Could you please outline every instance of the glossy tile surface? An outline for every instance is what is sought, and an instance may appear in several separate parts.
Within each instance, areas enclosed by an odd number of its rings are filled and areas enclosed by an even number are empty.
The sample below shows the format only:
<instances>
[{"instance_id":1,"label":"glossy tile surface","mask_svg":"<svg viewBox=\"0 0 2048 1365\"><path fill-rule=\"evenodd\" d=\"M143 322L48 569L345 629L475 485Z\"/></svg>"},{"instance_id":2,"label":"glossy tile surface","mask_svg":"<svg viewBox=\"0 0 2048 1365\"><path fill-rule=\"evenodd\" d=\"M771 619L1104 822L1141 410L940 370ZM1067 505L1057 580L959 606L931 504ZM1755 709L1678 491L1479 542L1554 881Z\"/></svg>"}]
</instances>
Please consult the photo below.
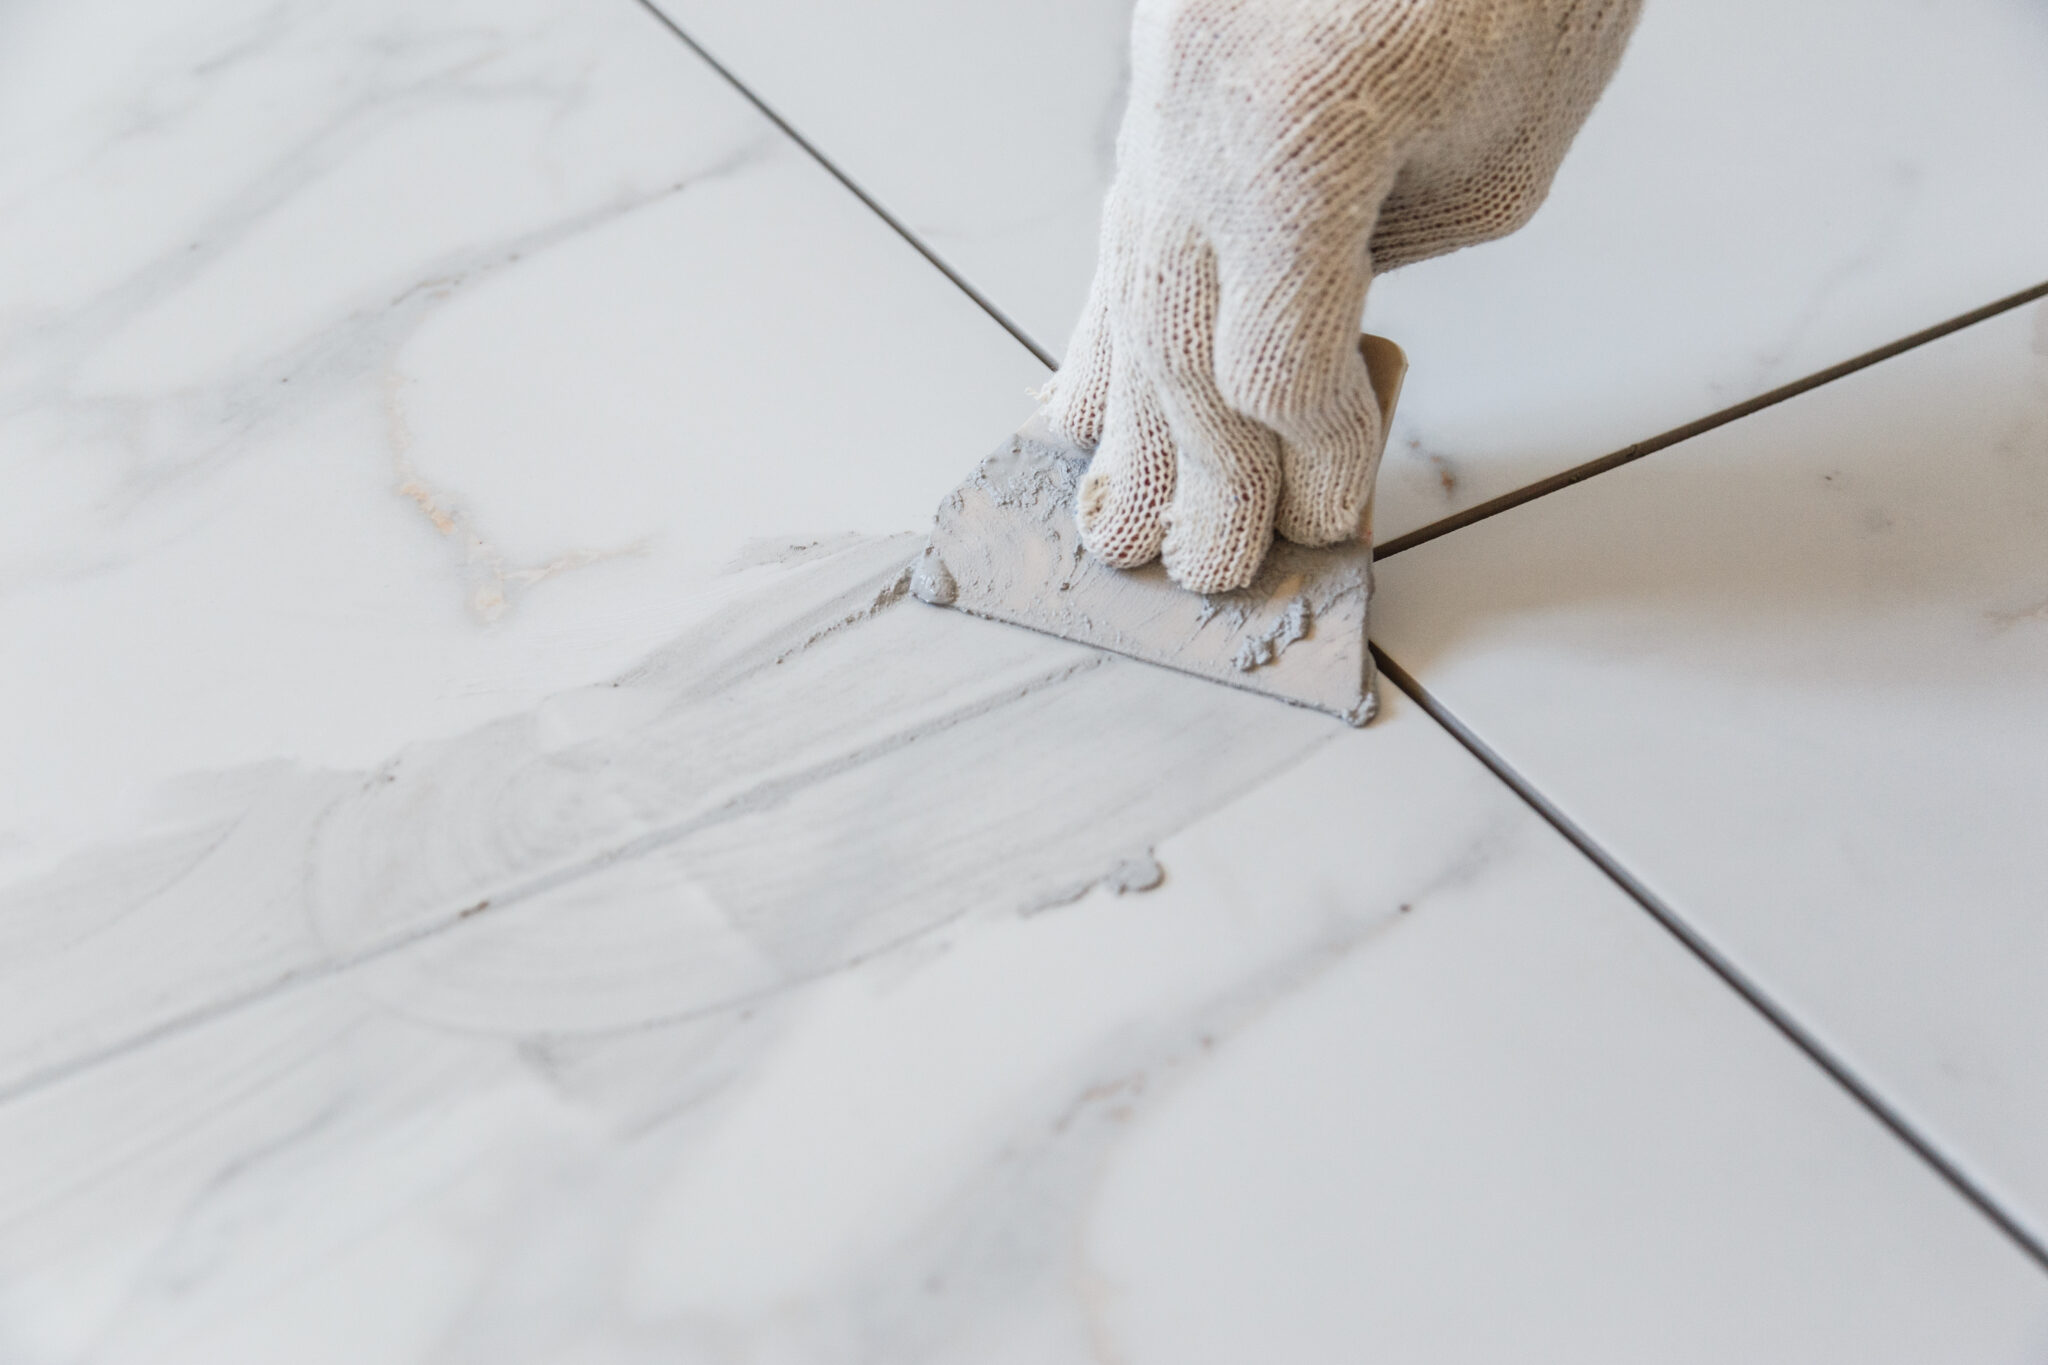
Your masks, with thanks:
<instances>
[{"instance_id":1,"label":"glossy tile surface","mask_svg":"<svg viewBox=\"0 0 2048 1365\"><path fill-rule=\"evenodd\" d=\"M2048 11L2028 0L1892 1L1852 6L1821 0L1663 0L1650 4L1621 71L1566 162L1548 204L1519 236L1392 275L1376 284L1366 322L1405 346L1413 362L1380 484L1375 526L1384 539L1684 423L2048 278L2048 192ZM1063 348L1092 272L1096 205L1112 168L1128 4L1009 0L991 3L657 0L661 7L1049 350Z\"/></svg>"},{"instance_id":2,"label":"glossy tile surface","mask_svg":"<svg viewBox=\"0 0 2048 1365\"><path fill-rule=\"evenodd\" d=\"M632 4L285 5L190 0L137 15L124 5L14 5L5 18L0 208L0 639L7 640L0 783L0 865L46 865L53 851L155 819L157 784L182 772L276 759L352 767L617 671L683 625L676 602L755 537L908 530L1023 413L1043 368Z\"/></svg>"},{"instance_id":3,"label":"glossy tile surface","mask_svg":"<svg viewBox=\"0 0 2048 1365\"><path fill-rule=\"evenodd\" d=\"M1370 732L1338 732L1316 717L1309 759L1157 844L1164 886L1019 913L1013 888L958 882L948 916L903 936L898 907L929 897L916 859L869 867L863 904L816 888L853 797L900 821L907 789L1041 723L1073 732L1122 709L1138 666L1109 661L807 785L786 810L736 801L688 835L488 905L398 946L180 1028L0 1104L0 1345L19 1360L1123 1360L1339 1359L1367 1340L1404 1359L2031 1361L2048 1342L2048 1280L1422 715L1403 703ZM258 856L319 893L357 864L328 846ZM431 866L389 826L384 857L420 883L462 875L461 841L441 840ZM899 601L843 636L975 625ZM1142 697L1146 707L1267 705L1193 681ZM576 788L593 808L639 784L615 765L580 764ZM998 849L970 820L930 823L938 848ZM631 742L635 723L585 714L584 745ZM195 935L235 926L233 891L188 919ZM1057 799L1059 773L1008 773L1036 803ZM502 721L456 742L493 754L517 745ZM805 953L874 932L881 945L832 962ZM1042 666L1069 648L1006 630ZM658 666L634 685L661 692L688 677ZM1129 809L1097 823L1142 840ZM301 775L270 790L272 807L306 786ZM312 915L332 941L333 902Z\"/></svg>"},{"instance_id":4,"label":"glossy tile surface","mask_svg":"<svg viewBox=\"0 0 2048 1365\"><path fill-rule=\"evenodd\" d=\"M2048 305L2034 304L1553 496L1383 561L1374 627L1380 643L1492 747L1818 1035L2042 1236L2048 1231L2048 917L2042 914L2048 871L2048 555Z\"/></svg>"},{"instance_id":5,"label":"glossy tile surface","mask_svg":"<svg viewBox=\"0 0 2048 1365\"><path fill-rule=\"evenodd\" d=\"M1355 733L1314 714L907 600L904 571L932 503L1025 408L1042 367L641 9L622 3L275 5L192 0L178 6L14 5L0 23L0 715L0 1261L0 1361L1314 1361L1375 1345L1397 1359L2037 1361L2048 1348L2048 1277L1413 706Z\"/></svg>"}]
</instances>

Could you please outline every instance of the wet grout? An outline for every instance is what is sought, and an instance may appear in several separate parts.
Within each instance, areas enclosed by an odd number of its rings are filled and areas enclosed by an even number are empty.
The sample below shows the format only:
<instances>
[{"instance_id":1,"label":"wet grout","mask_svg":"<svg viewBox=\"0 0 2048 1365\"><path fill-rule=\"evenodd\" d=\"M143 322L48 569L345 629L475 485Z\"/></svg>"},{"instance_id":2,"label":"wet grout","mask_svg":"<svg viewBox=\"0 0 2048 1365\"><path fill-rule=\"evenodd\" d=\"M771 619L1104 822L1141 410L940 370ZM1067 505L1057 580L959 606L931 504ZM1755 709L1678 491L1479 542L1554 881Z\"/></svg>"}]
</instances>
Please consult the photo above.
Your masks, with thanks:
<instances>
[{"instance_id":1,"label":"wet grout","mask_svg":"<svg viewBox=\"0 0 2048 1365\"><path fill-rule=\"evenodd\" d=\"M982 717L1099 666L1108 656L1097 653L987 698L969 702L920 724L884 735L829 760L743 788L698 815L652 828L491 892L475 902L340 955L311 961L75 1056L66 1058L0 1084L0 1108L117 1060L283 996L369 966L456 931L487 911L499 913L540 895L675 844L701 830L785 801L795 792ZM664 1024L723 1012L733 1006L730 1001L664 1017ZM749 999L758 1000L816 978L799 977Z\"/></svg>"},{"instance_id":2,"label":"wet grout","mask_svg":"<svg viewBox=\"0 0 2048 1365\"><path fill-rule=\"evenodd\" d=\"M1688 951L1918 1157L2044 1272L2048 1272L2048 1246L1965 1172L1960 1163L1923 1134L1827 1046L1635 876L1404 669L1375 644L1370 647L1379 670L1538 815L1590 861ZM2029 296L2048 293L2048 285Z\"/></svg>"}]
</instances>

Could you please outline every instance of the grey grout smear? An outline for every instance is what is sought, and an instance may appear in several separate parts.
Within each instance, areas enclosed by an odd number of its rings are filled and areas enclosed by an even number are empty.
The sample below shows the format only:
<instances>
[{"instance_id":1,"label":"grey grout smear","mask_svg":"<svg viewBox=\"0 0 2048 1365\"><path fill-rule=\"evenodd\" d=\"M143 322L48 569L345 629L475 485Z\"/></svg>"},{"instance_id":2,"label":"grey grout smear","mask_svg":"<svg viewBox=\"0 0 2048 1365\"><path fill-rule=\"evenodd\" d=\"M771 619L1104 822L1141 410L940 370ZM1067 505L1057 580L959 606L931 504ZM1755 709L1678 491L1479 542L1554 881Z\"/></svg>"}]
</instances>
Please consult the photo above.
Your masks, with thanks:
<instances>
[{"instance_id":1,"label":"grey grout smear","mask_svg":"<svg viewBox=\"0 0 2048 1365\"><path fill-rule=\"evenodd\" d=\"M800 562L761 571L762 584L621 681L631 721L549 747L532 716L406 756L382 783L336 811L315 851L314 920L332 950L343 953L443 922L457 905L493 902L464 932L504 935L552 987L508 994L419 952L401 990L413 1009L446 1010L450 1023L529 1026L601 1030L718 1009L808 981L903 943L970 911L1025 912L1070 900L1101 881L1140 887L1151 847L1336 734L1325 719L1075 645L903 601L904 569L918 542L905 537L807 546ZM534 923L552 918L563 932L534 936Z\"/></svg>"},{"instance_id":2,"label":"grey grout smear","mask_svg":"<svg viewBox=\"0 0 2048 1365\"><path fill-rule=\"evenodd\" d=\"M1373 560L1369 504L1355 540L1312 550L1273 535L1256 576L1239 589L1202 595L1182 588L1158 561L1123 569L1109 567L1087 551L1075 515L1093 454L1069 442L1040 412L939 504L928 544L913 569L909 590L926 603L1032 629L1332 714L1353 725L1366 725L1378 710L1374 662L1367 643ZM1381 411L1380 442L1390 426L1408 365L1401 348L1386 339L1363 334L1358 345Z\"/></svg>"},{"instance_id":3,"label":"grey grout smear","mask_svg":"<svg viewBox=\"0 0 2048 1365\"><path fill-rule=\"evenodd\" d=\"M235 808L158 846L98 851L53 879L0 895L15 946L16 1010L0 1002L0 1094L58 1075L304 980L351 970L389 1006L417 1019L480 1031L607 1032L739 1008L899 946L969 912L1022 913L1070 901L1096 884L1137 891L1159 880L1148 851L1169 835L1342 733L1324 717L1074 644L903 600L917 537L834 537L737 569L717 586L715 611L615 682L574 690L454 738L411 745L374 773L334 773L271 764L230 783ZM110 923L85 939L63 928L73 908L90 904Z\"/></svg>"}]
</instances>

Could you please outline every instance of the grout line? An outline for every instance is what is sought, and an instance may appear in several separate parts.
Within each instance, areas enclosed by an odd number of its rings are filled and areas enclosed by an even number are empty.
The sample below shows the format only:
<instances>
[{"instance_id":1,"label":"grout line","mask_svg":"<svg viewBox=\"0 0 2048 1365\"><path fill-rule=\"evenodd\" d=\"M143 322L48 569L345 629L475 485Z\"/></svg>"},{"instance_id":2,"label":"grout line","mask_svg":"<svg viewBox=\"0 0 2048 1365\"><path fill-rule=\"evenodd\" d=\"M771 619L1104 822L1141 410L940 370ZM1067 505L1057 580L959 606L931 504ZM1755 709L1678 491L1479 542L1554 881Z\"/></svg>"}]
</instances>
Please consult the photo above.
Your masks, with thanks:
<instances>
[{"instance_id":1,"label":"grout line","mask_svg":"<svg viewBox=\"0 0 2048 1365\"><path fill-rule=\"evenodd\" d=\"M1698 959L2039 1266L2048 1272L2048 1249L1828 1049L1555 806L1375 644L1370 647L1378 665L1397 686ZM1486 501L1376 546L1373 559L1387 558L1690 439L2048 295L2047 281L1924 329L1658 435ZM994 304L650 0L636 1L1049 369L1058 362Z\"/></svg>"},{"instance_id":2,"label":"grout line","mask_svg":"<svg viewBox=\"0 0 2048 1365\"><path fill-rule=\"evenodd\" d=\"M1376 546L1374 560L1386 558L1634 461L1774 405L2048 295L2047 281L1854 357L1720 411L1496 497Z\"/></svg>"},{"instance_id":3,"label":"grout line","mask_svg":"<svg viewBox=\"0 0 2048 1365\"><path fill-rule=\"evenodd\" d=\"M1377 645L1369 646L1379 669L1456 740L1739 996L1990 1222L2043 1271L2048 1271L2048 1247L1946 1155L1786 1010L1774 1002L1753 979L1718 950L1503 759Z\"/></svg>"},{"instance_id":4,"label":"grout line","mask_svg":"<svg viewBox=\"0 0 2048 1365\"><path fill-rule=\"evenodd\" d=\"M1375 644L1370 648L1382 672L1647 913L2008 1238L2026 1256L2048 1272L2048 1249L1818 1040L1547 799ZM1389 557L1644 457L2048 295L2047 281L1889 343L1727 408L1479 504L1375 547L1374 560ZM1050 370L1058 362L1015 322L650 0L635 1Z\"/></svg>"},{"instance_id":5,"label":"grout line","mask_svg":"<svg viewBox=\"0 0 2048 1365\"><path fill-rule=\"evenodd\" d=\"M1373 560L1386 558L1606 472L1782 402L2017 307L2048 296L2048 282L2043 282L1650 438L1511 491L1375 546ZM833 177L1050 370L1058 369L1058 361L989 298L973 285L698 42L652 0L634 0Z\"/></svg>"},{"instance_id":6,"label":"grout line","mask_svg":"<svg viewBox=\"0 0 2048 1365\"><path fill-rule=\"evenodd\" d=\"M1407 695L1709 969L2043 1270L2048 1272L2048 1249L1963 1171L1743 973L1519 774L1375 644L1370 647L1380 669ZM1947 320L1661 434L1486 501L1376 546L1373 559L1389 557L1667 448L2048 295L2048 281ZM636 0L650 14L1049 369L1058 362L1027 333L650 0Z\"/></svg>"},{"instance_id":7,"label":"grout line","mask_svg":"<svg viewBox=\"0 0 2048 1365\"><path fill-rule=\"evenodd\" d=\"M1057 369L1057 361L998 306L975 287L788 122L651 0L635 1L837 181L1049 369Z\"/></svg>"}]
</instances>

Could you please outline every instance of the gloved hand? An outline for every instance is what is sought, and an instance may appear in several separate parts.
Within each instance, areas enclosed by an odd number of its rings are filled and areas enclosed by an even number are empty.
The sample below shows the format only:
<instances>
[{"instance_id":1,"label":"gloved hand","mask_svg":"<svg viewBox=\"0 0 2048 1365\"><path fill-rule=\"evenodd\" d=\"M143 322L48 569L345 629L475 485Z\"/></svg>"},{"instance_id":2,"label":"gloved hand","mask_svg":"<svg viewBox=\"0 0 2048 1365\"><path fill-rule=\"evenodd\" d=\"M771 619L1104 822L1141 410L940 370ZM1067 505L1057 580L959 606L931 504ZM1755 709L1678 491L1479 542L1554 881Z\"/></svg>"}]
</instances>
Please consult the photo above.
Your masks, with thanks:
<instances>
[{"instance_id":1,"label":"gloved hand","mask_svg":"<svg viewBox=\"0 0 2048 1365\"><path fill-rule=\"evenodd\" d=\"M1306 546L1337 543L1361 532L1385 435L1356 343L1368 284L1375 273L1509 233L1528 220L1619 58L1641 0L1138 0L1132 30L1131 83L1089 304L1045 399L1047 420L1075 443L1096 448L1075 509L1086 546L1107 563L1128 568L1158 557L1185 588L1210 593L1249 584L1277 532Z\"/></svg>"}]
</instances>

